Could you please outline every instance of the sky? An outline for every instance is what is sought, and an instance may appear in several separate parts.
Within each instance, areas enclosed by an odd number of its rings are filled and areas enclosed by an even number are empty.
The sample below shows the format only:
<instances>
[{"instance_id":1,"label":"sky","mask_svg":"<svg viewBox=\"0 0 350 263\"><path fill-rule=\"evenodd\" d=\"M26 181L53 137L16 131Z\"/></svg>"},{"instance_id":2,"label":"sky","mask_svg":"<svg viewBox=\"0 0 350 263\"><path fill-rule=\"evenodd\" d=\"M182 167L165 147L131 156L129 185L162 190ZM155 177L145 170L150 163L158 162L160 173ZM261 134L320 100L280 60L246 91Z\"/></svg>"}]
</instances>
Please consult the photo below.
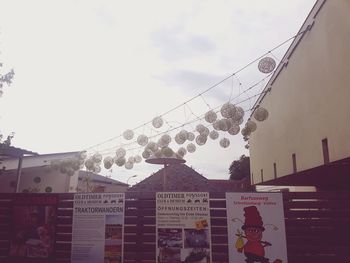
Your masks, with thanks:
<instances>
[{"instance_id":1,"label":"sky","mask_svg":"<svg viewBox=\"0 0 350 263\"><path fill-rule=\"evenodd\" d=\"M43 154L87 150L91 153L99 152L113 157L116 148L127 141L117 137L127 129L132 129L145 123L177 106L182 105L162 118L167 122L160 131L179 126L233 98L246 110L246 119L256 99L255 95L261 92L267 82L266 75L258 71L256 63L199 97L184 105L184 103L297 33L316 0L273 0L259 1L228 0L128 1L101 0L91 1L82 0L38 1L0 0L0 61L3 65L0 74L14 67L15 77L12 85L3 89L4 93L0 100L0 132L6 135L15 131L13 145ZM244 148L245 143L240 134L235 136L220 134L230 139L230 147L223 149L217 140L198 147L196 152L185 156L186 164L210 179L227 179L229 164L243 154L249 155L249 151ZM103 174L124 182L133 175L138 175L128 182L134 184L160 169L160 166L148 164L143 161L130 170L113 166L112 171L103 170ZM136 134L156 135L156 131L148 124L136 130ZM278 64L290 42L271 53ZM131 145L127 156L143 153L135 145ZM195 123L183 127L188 130L194 129ZM246 90L259 81L257 86L242 94Z\"/></svg>"}]
</instances>

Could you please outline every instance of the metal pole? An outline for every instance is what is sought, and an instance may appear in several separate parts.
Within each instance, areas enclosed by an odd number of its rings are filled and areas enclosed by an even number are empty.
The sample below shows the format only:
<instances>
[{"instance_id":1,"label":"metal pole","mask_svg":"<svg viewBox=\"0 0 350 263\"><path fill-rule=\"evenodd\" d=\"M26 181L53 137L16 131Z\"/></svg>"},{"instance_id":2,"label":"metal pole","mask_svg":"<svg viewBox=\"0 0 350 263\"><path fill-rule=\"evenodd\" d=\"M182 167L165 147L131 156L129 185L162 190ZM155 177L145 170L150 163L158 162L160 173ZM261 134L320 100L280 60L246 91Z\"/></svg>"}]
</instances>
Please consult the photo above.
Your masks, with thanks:
<instances>
[{"instance_id":1,"label":"metal pole","mask_svg":"<svg viewBox=\"0 0 350 263\"><path fill-rule=\"evenodd\" d=\"M22 154L19 158L18 166L17 171L17 179L16 181L17 183L15 191L16 193L19 192L20 181L22 166L23 155Z\"/></svg>"},{"instance_id":2,"label":"metal pole","mask_svg":"<svg viewBox=\"0 0 350 263\"><path fill-rule=\"evenodd\" d=\"M166 174L166 170L167 164L164 164L163 177L163 191L166 191L167 189L167 185Z\"/></svg>"}]
</instances>

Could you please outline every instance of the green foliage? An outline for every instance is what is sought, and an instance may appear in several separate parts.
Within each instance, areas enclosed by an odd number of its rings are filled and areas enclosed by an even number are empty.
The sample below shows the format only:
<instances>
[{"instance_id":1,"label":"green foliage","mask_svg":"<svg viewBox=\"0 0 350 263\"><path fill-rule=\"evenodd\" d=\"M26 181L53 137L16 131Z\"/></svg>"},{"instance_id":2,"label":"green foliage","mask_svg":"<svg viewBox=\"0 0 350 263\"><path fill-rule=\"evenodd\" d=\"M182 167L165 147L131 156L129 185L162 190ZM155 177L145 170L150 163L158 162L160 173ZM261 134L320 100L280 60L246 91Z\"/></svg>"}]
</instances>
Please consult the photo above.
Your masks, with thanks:
<instances>
[{"instance_id":1,"label":"green foliage","mask_svg":"<svg viewBox=\"0 0 350 263\"><path fill-rule=\"evenodd\" d=\"M242 155L239 159L232 162L229 168L230 180L239 180L250 177L250 157L248 156Z\"/></svg>"},{"instance_id":2,"label":"green foliage","mask_svg":"<svg viewBox=\"0 0 350 263\"><path fill-rule=\"evenodd\" d=\"M4 138L3 134L0 134L0 147L6 147L10 146L15 133L13 132L7 136L5 140L2 139Z\"/></svg>"}]
</instances>

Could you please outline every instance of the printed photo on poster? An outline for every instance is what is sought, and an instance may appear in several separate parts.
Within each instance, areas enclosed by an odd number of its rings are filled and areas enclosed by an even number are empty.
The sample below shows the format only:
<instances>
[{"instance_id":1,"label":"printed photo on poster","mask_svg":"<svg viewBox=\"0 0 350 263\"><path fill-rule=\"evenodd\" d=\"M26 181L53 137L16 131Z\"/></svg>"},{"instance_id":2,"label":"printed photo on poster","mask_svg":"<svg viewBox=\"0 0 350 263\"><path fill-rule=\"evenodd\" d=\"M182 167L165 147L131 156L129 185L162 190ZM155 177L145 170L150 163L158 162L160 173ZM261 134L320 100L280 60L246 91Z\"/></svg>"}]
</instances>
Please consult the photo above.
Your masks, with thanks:
<instances>
[{"instance_id":1,"label":"printed photo on poster","mask_svg":"<svg viewBox=\"0 0 350 263\"><path fill-rule=\"evenodd\" d=\"M53 204L57 201L55 197L49 198L43 197L27 198L23 199L19 198L15 202L13 209L13 235L11 239L11 245L9 255L11 257L40 258L49 258L53 255L54 251L55 235L56 205L45 205L45 201L48 201L47 204Z\"/></svg>"},{"instance_id":2,"label":"printed photo on poster","mask_svg":"<svg viewBox=\"0 0 350 263\"><path fill-rule=\"evenodd\" d=\"M202 192L194 193L176 192L157 193L157 263L166 263L170 262L175 263L211 263L211 246L209 204L209 194Z\"/></svg>"},{"instance_id":3,"label":"printed photo on poster","mask_svg":"<svg viewBox=\"0 0 350 263\"><path fill-rule=\"evenodd\" d=\"M227 211L228 236L229 240L229 262L243 262L252 263L257 262L270 263L278 263L287 262L286 240L285 233L283 206L282 196L278 193L226 193Z\"/></svg>"}]
</instances>

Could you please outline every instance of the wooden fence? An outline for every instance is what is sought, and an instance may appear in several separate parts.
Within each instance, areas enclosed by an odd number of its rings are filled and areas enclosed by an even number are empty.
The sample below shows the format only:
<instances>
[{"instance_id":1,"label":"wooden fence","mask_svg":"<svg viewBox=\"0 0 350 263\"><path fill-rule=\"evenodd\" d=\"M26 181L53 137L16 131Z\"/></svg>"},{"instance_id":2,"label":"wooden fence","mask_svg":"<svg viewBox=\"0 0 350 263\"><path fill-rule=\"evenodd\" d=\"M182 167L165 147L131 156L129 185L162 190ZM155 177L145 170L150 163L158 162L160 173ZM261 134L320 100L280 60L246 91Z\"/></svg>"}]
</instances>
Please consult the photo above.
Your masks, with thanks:
<instances>
[{"instance_id":1,"label":"wooden fence","mask_svg":"<svg viewBox=\"0 0 350 263\"><path fill-rule=\"evenodd\" d=\"M283 192L287 241L288 261L292 263L307 262L311 263L340 262L349 262L350 258L350 192ZM124 263L141 262L154 263L156 259L156 242L155 193L127 193L125 207L124 252ZM210 207L212 242L212 259L214 263L228 262L228 246L225 193L210 193ZM49 262L70 262L72 231L72 212L74 194L58 194L59 198L57 217L55 252L54 260ZM12 225L12 210L11 201L15 194L0 194L0 262L16 262L12 259L7 259L9 251ZM17 262L46 262L34 260L19 260Z\"/></svg>"}]
</instances>

